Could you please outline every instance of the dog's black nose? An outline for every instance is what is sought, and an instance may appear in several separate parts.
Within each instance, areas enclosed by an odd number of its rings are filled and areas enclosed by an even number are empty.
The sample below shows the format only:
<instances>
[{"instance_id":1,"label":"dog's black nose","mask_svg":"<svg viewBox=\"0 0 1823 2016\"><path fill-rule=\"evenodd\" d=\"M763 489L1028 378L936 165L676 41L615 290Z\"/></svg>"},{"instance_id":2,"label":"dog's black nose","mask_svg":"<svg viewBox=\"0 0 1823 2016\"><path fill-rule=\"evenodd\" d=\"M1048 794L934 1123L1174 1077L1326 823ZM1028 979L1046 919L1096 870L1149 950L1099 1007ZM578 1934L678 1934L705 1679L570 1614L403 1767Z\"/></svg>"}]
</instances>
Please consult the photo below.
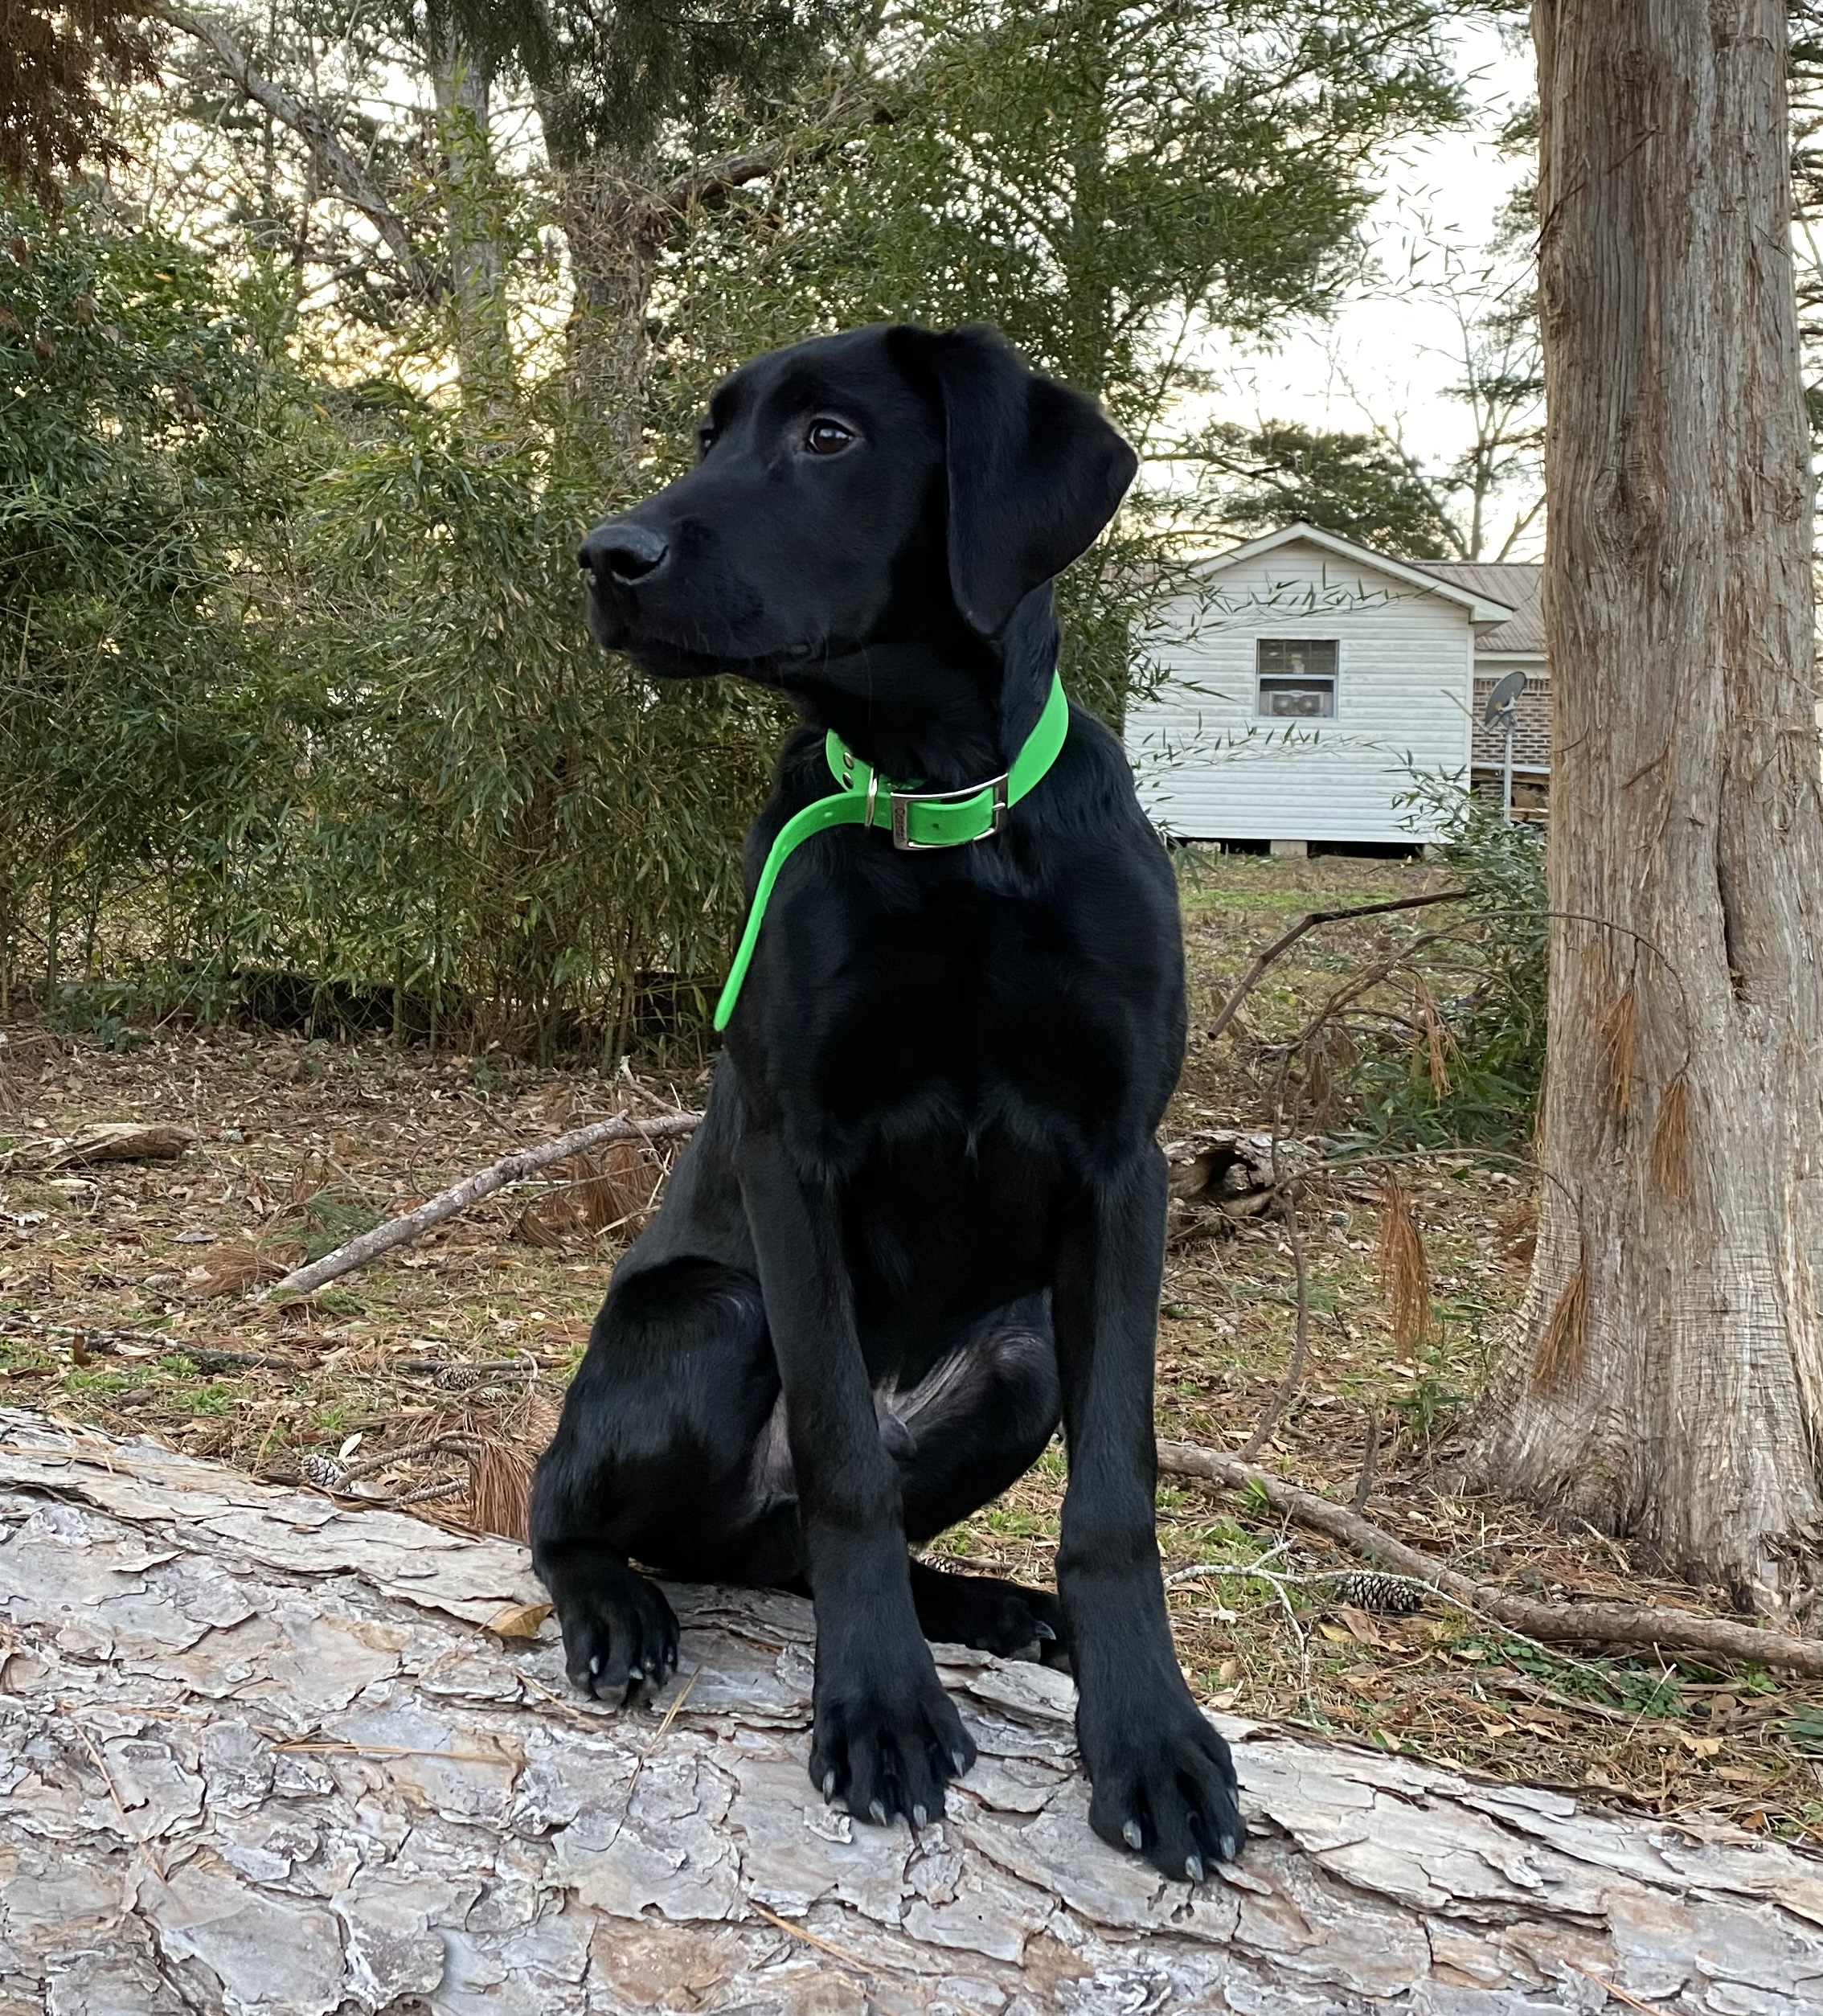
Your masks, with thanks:
<instances>
[{"instance_id":1,"label":"dog's black nose","mask_svg":"<svg viewBox=\"0 0 1823 2016\"><path fill-rule=\"evenodd\" d=\"M649 576L663 563L669 551L668 543L662 535L637 522L622 520L607 522L590 531L578 553L579 565L598 574L605 572L618 582L631 584Z\"/></svg>"}]
</instances>

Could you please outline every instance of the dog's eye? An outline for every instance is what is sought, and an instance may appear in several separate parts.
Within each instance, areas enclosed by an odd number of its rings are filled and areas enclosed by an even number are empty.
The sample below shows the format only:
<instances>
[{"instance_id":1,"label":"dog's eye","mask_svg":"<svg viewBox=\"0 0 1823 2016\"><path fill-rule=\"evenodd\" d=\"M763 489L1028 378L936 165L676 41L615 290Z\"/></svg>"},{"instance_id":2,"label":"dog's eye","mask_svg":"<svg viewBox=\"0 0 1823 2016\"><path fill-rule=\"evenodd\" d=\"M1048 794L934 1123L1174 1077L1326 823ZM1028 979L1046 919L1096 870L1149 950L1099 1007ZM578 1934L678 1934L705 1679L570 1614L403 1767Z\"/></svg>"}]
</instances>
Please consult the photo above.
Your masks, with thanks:
<instances>
[{"instance_id":1,"label":"dog's eye","mask_svg":"<svg viewBox=\"0 0 1823 2016\"><path fill-rule=\"evenodd\" d=\"M699 458L707 455L713 445L717 436L717 430L711 425L705 424L698 428L697 438Z\"/></svg>"},{"instance_id":2,"label":"dog's eye","mask_svg":"<svg viewBox=\"0 0 1823 2016\"><path fill-rule=\"evenodd\" d=\"M825 457L840 453L854 441L855 436L852 430L839 421L826 418L820 418L812 421L808 428L805 441L805 449L813 455Z\"/></svg>"}]
</instances>

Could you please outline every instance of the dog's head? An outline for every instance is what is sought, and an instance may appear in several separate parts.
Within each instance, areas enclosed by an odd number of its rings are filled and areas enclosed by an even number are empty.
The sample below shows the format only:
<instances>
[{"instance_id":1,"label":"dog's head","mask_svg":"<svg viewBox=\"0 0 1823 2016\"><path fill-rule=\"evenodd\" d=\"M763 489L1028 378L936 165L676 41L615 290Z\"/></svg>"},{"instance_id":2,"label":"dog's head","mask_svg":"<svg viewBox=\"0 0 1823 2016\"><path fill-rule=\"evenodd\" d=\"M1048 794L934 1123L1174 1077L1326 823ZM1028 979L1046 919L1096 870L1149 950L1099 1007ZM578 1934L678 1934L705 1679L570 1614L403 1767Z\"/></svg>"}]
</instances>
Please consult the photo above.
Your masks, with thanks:
<instances>
[{"instance_id":1,"label":"dog's head","mask_svg":"<svg viewBox=\"0 0 1823 2016\"><path fill-rule=\"evenodd\" d=\"M698 465L652 498L589 532L578 558L589 577L591 626L604 646L629 651L649 673L671 678L733 672L775 684L843 683L843 666L891 645L991 645L1023 601L1085 549L1110 518L1136 469L1135 455L1091 400L1028 369L998 334L982 326L940 333L884 324L799 344L752 359L717 388L702 425Z\"/></svg>"}]
</instances>

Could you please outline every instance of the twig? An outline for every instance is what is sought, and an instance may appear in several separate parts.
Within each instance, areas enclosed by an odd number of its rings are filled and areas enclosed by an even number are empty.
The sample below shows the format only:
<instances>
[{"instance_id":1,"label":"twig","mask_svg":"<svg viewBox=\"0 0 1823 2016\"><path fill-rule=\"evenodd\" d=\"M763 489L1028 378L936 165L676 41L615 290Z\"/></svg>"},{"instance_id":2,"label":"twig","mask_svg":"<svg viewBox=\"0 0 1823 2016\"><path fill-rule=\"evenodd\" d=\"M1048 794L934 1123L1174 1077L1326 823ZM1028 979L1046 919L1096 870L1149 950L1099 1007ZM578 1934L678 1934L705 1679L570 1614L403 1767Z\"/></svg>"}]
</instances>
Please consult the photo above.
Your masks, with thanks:
<instances>
[{"instance_id":1,"label":"twig","mask_svg":"<svg viewBox=\"0 0 1823 2016\"><path fill-rule=\"evenodd\" d=\"M607 1846L611 1849L620 1836L630 1814L633 1800L645 1766L655 1752L687 1699L700 1673L700 1668L688 1677L681 1690L669 1705L653 1737L637 1756L624 1794L621 1811Z\"/></svg>"},{"instance_id":2,"label":"twig","mask_svg":"<svg viewBox=\"0 0 1823 2016\"><path fill-rule=\"evenodd\" d=\"M299 1359L279 1354L187 1343L162 1332L125 1328L99 1329L85 1326L41 1323L0 1313L0 1331L30 1338L82 1338L84 1348L99 1355L119 1355L121 1342L154 1348L157 1357L180 1356L189 1359L201 1370L234 1368L297 1371L303 1367Z\"/></svg>"},{"instance_id":3,"label":"twig","mask_svg":"<svg viewBox=\"0 0 1823 2016\"><path fill-rule=\"evenodd\" d=\"M1645 2002L1573 1958L1568 1964L1603 1990L1613 2000L1633 2010L1644 2012L1645 2016L1661 2016L1664 2004Z\"/></svg>"},{"instance_id":4,"label":"twig","mask_svg":"<svg viewBox=\"0 0 1823 2016\"><path fill-rule=\"evenodd\" d=\"M1308 913L1255 957L1242 978L1226 999L1206 1034L1213 1040L1223 1032L1270 965L1310 930L1327 923L1413 909L1440 903L1463 899L1471 892L1460 888L1339 909Z\"/></svg>"},{"instance_id":5,"label":"twig","mask_svg":"<svg viewBox=\"0 0 1823 2016\"><path fill-rule=\"evenodd\" d=\"M1366 1408L1367 1428L1366 1440L1362 1464L1351 1499L1351 1509L1358 1514L1363 1511L1377 1485L1380 1421L1378 1408L1370 1403Z\"/></svg>"},{"instance_id":6,"label":"twig","mask_svg":"<svg viewBox=\"0 0 1823 2016\"><path fill-rule=\"evenodd\" d=\"M870 2008L879 1999L881 1973L887 1969L902 1977L910 1971L884 1962L884 1966L871 1965L838 1944L773 1912L750 1895L743 1895L744 1906L784 1932L825 1953L856 1973L871 1990ZM983 2016L983 2011L948 1988L944 1998L968 2016Z\"/></svg>"},{"instance_id":7,"label":"twig","mask_svg":"<svg viewBox=\"0 0 1823 2016\"><path fill-rule=\"evenodd\" d=\"M107 1765L104 1756L89 1735L82 1721L59 1703L59 1707L86 1749L109 1795L124 1830L155 1878L162 1884L169 1882L165 1871L148 1840L135 1827Z\"/></svg>"},{"instance_id":8,"label":"twig","mask_svg":"<svg viewBox=\"0 0 1823 2016\"><path fill-rule=\"evenodd\" d=\"M1267 1444L1300 1388L1308 1357L1309 1309L1306 1254L1294 1198L1288 1193L1281 1194L1280 1203L1292 1250L1296 1277L1296 1327L1293 1349L1285 1375L1273 1399L1239 1456L1239 1461L1251 1461Z\"/></svg>"},{"instance_id":9,"label":"twig","mask_svg":"<svg viewBox=\"0 0 1823 2016\"><path fill-rule=\"evenodd\" d=\"M551 1164L610 1141L627 1139L654 1140L688 1134L700 1123L700 1114L681 1113L641 1121L622 1117L573 1130L538 1147L519 1150L494 1163L409 1212L353 1239L322 1258L302 1266L248 1299L261 1304L277 1294L306 1294L403 1244L415 1241L431 1228L495 1192Z\"/></svg>"},{"instance_id":10,"label":"twig","mask_svg":"<svg viewBox=\"0 0 1823 2016\"><path fill-rule=\"evenodd\" d=\"M1233 1455L1183 1443L1161 1442L1157 1451L1160 1469L1238 1491L1255 1491L1276 1510L1518 1634L1547 1642L1620 1645L1771 1666L1823 1676L1823 1642L1661 1605L1608 1601L1542 1602L1514 1596L1497 1585L1477 1582L1391 1535L1358 1513L1284 1481Z\"/></svg>"},{"instance_id":11,"label":"twig","mask_svg":"<svg viewBox=\"0 0 1823 2016\"><path fill-rule=\"evenodd\" d=\"M748 1895L742 1899L746 1907L779 1929L830 1956L866 1980L874 1979L874 1970L864 1961L833 1943L776 1914Z\"/></svg>"},{"instance_id":12,"label":"twig","mask_svg":"<svg viewBox=\"0 0 1823 2016\"><path fill-rule=\"evenodd\" d=\"M364 1501L379 1509L397 1509L464 1494L471 1489L471 1479L465 1477L444 1481L417 1489L385 1501Z\"/></svg>"},{"instance_id":13,"label":"twig","mask_svg":"<svg viewBox=\"0 0 1823 2016\"><path fill-rule=\"evenodd\" d=\"M425 1757L516 1768L514 1760L502 1754L361 1744L338 1739L300 1739L281 1741L273 1746L275 1751L290 1755L358 1756L380 1758Z\"/></svg>"}]
</instances>

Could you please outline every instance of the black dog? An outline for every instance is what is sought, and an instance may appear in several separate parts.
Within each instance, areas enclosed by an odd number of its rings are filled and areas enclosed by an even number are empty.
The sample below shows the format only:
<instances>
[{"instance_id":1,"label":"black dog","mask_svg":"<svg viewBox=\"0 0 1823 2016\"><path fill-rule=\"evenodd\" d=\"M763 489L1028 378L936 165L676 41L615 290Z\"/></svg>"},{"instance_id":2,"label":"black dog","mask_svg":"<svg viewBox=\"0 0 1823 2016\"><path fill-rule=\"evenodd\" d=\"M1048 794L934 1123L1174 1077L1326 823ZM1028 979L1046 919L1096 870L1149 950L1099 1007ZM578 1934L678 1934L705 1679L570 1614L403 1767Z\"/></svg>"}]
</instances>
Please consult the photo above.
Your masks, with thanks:
<instances>
[{"instance_id":1,"label":"black dog","mask_svg":"<svg viewBox=\"0 0 1823 2016\"><path fill-rule=\"evenodd\" d=\"M1074 711L1059 754L1018 803L988 792L1049 713L1057 640L1050 583L1112 517L1136 459L1091 400L1030 372L993 331L882 326L801 344L749 363L714 395L694 469L584 543L596 635L663 678L734 673L785 690L812 726L791 740L747 849L749 890L786 820L839 789L839 752L923 793L978 793L998 828L983 843L903 851L921 807L895 805L899 830L825 831L792 853L764 917L703 1125L674 1174L662 1212L620 1264L535 1485L534 1561L557 1607L571 1678L589 1691L634 1694L675 1665L678 1627L664 1596L628 1559L676 1577L810 1588L817 1623L812 1779L859 1816L932 1817L974 1754L924 1639L1069 1657L1096 1831L1193 1880L1242 1841L1228 1750L1194 1706L1174 1657L1155 1539L1153 1372L1167 1193L1154 1132L1181 1064L1186 1012L1174 879L1113 736ZM1010 1583L936 1572L907 1554L1010 1485L1044 1450L1062 1417L1071 1461L1054 1598Z\"/></svg>"}]
</instances>

